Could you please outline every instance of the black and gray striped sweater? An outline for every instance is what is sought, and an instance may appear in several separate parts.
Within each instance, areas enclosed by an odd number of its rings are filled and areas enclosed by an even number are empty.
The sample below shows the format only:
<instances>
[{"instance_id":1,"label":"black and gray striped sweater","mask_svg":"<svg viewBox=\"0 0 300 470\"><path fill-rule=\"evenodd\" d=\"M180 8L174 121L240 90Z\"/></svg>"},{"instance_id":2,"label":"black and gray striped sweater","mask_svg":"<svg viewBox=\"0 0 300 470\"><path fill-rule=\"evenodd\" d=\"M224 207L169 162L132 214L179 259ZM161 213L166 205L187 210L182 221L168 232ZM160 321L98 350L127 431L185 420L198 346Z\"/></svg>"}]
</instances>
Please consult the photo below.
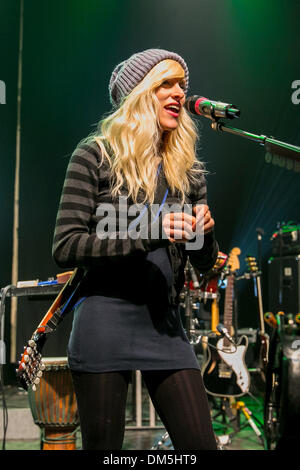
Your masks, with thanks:
<instances>
[{"instance_id":1,"label":"black and gray striped sweater","mask_svg":"<svg viewBox=\"0 0 300 470\"><path fill-rule=\"evenodd\" d=\"M132 237L126 235L126 230L120 231L117 223L113 237L99 237L97 233L97 225L104 217L103 213L99 214L99 207L104 204L112 205L116 210L116 214L122 218L125 213L119 211L119 202L113 201L109 190L109 165L105 158L102 161L100 148L96 142L92 142L79 144L73 153L68 165L57 216L52 251L53 257L58 266L62 268L89 267L94 268L103 265L103 260L116 260L121 257L146 256L151 251L161 247L166 247L171 262L173 273L172 303L177 304L184 281L184 269L188 255L193 266L201 272L205 272L212 268L216 260L218 252L218 245L215 240L213 232L204 237L204 246L199 250L187 250L183 243L172 243L162 235L161 220L161 213L154 224L149 217L149 222L147 235ZM197 184L193 184L186 202L195 203L206 203L206 185L204 177L200 178ZM161 170L158 179L155 202L161 204L167 186L166 180ZM178 197L169 191L165 203L170 204L179 203ZM128 216L128 224L135 218ZM159 234L158 239L150 234ZM122 194L126 196L125 188Z\"/></svg>"}]
</instances>

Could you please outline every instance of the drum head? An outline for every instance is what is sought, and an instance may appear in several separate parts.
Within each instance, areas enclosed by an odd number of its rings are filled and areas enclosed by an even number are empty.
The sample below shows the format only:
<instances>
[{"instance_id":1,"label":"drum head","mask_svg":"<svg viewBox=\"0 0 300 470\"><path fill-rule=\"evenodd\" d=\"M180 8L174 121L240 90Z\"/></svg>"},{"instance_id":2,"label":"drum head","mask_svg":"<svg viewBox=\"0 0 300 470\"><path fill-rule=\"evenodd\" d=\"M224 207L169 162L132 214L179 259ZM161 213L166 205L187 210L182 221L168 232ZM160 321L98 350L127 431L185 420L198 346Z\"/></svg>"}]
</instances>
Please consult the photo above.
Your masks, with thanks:
<instances>
[{"instance_id":1,"label":"drum head","mask_svg":"<svg viewBox=\"0 0 300 470\"><path fill-rule=\"evenodd\" d=\"M42 360L42 362L45 366L45 370L57 369L62 368L68 368L68 362L67 357L43 357Z\"/></svg>"}]
</instances>

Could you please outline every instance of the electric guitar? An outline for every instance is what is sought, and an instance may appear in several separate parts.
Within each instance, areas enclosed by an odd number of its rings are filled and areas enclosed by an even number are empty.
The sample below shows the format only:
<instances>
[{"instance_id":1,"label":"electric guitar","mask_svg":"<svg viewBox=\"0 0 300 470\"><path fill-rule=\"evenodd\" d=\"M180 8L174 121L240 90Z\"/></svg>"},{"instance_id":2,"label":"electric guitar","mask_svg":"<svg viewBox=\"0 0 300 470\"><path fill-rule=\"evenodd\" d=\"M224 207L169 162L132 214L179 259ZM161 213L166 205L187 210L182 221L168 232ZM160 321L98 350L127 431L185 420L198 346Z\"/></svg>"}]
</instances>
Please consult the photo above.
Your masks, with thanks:
<instances>
[{"instance_id":1,"label":"electric guitar","mask_svg":"<svg viewBox=\"0 0 300 470\"><path fill-rule=\"evenodd\" d=\"M219 251L218 256L216 263L213 268L216 274L217 284L217 288L219 287L219 283L223 272L225 269L226 263L228 259L228 255L223 253ZM217 297L213 299L211 307L211 330L217 334L219 334L217 328L218 323L219 325L219 294Z\"/></svg>"},{"instance_id":2,"label":"electric guitar","mask_svg":"<svg viewBox=\"0 0 300 470\"><path fill-rule=\"evenodd\" d=\"M207 393L213 395L221 397L235 396L237 397L243 395L248 392L250 385L250 376L245 361L245 356L248 345L248 339L246 335L241 336L235 346L228 338L217 336L213 338L208 336L208 346L206 350L206 359L202 371L203 380ZM227 264L228 275L227 278L227 285L225 294L224 317L224 325L231 336L233 331L232 325L233 303L235 272L239 267L239 261L238 256L241 252L239 248L233 248L229 256Z\"/></svg>"},{"instance_id":3,"label":"electric guitar","mask_svg":"<svg viewBox=\"0 0 300 470\"><path fill-rule=\"evenodd\" d=\"M31 338L24 347L24 351L21 355L21 359L19 362L19 366L16 372L22 387L26 390L31 386L33 390L36 390L36 385L39 383L45 367L42 361L42 356L41 352L48 337L57 327L68 313L74 308L79 296L79 287L85 274L83 268L76 268L57 296L35 331L33 333Z\"/></svg>"},{"instance_id":4,"label":"electric guitar","mask_svg":"<svg viewBox=\"0 0 300 470\"><path fill-rule=\"evenodd\" d=\"M253 277L257 292L258 303L260 324L260 328L257 332L257 338L256 345L258 348L258 358L259 356L257 367L259 369L261 376L264 381L266 380L266 370L268 362L269 346L269 336L265 331L264 318L262 297L261 282L261 274L258 268L256 258L249 255L245 258L248 265L248 268Z\"/></svg>"}]
</instances>

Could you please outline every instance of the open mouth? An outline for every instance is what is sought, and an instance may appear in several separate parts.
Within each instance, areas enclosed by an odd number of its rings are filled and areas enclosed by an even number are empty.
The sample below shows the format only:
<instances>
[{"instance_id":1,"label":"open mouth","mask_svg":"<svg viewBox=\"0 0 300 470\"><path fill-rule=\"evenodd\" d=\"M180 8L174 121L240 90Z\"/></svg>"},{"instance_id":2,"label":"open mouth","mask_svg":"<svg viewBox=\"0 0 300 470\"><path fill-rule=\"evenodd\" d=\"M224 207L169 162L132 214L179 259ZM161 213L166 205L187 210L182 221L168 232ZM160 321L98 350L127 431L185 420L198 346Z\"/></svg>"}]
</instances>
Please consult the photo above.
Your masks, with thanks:
<instances>
[{"instance_id":1,"label":"open mouth","mask_svg":"<svg viewBox=\"0 0 300 470\"><path fill-rule=\"evenodd\" d=\"M174 105L168 105L164 107L167 113L175 117L178 117L179 115L180 106Z\"/></svg>"}]
</instances>

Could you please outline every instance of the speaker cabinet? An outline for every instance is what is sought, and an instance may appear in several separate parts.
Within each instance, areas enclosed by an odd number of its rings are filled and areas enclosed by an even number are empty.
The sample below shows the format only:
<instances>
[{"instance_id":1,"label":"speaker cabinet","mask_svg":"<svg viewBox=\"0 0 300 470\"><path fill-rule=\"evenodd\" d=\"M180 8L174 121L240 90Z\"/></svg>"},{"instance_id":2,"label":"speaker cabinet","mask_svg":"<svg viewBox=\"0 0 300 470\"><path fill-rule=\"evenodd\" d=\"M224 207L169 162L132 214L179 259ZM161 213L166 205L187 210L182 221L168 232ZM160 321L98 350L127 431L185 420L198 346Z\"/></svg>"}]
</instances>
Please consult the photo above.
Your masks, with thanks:
<instances>
[{"instance_id":1,"label":"speaker cabinet","mask_svg":"<svg viewBox=\"0 0 300 470\"><path fill-rule=\"evenodd\" d=\"M268 309L275 314L280 310L282 310L286 313L291 313L296 314L300 312L300 255L295 255L293 256L287 256L270 258L268 262L268 280L269 304Z\"/></svg>"}]
</instances>

